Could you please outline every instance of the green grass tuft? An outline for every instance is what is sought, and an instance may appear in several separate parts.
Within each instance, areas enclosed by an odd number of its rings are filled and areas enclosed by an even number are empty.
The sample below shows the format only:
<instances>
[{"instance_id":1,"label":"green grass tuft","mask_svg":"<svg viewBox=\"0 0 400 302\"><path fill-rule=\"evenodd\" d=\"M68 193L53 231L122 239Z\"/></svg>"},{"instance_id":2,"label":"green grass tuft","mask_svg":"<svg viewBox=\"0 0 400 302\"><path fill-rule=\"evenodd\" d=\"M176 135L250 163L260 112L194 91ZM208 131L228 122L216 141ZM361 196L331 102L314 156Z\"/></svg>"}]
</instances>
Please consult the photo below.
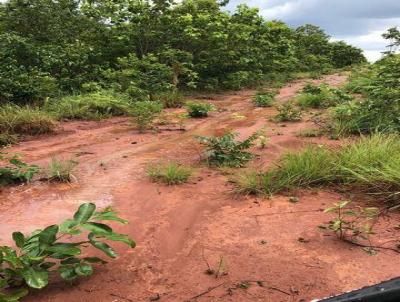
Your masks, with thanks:
<instances>
[{"instance_id":1,"label":"green grass tuft","mask_svg":"<svg viewBox=\"0 0 400 302\"><path fill-rule=\"evenodd\" d=\"M75 178L73 174L72 173L74 169L78 164L78 162L74 160L66 160L66 161L55 158L52 158L47 168L47 178L49 181L70 182Z\"/></svg>"},{"instance_id":2,"label":"green grass tuft","mask_svg":"<svg viewBox=\"0 0 400 302\"><path fill-rule=\"evenodd\" d=\"M180 164L174 163L161 163L157 164L152 164L147 167L147 173L151 180L155 182L159 182L164 183L168 185L175 185L185 183L188 181L193 172L191 168Z\"/></svg>"}]
</instances>

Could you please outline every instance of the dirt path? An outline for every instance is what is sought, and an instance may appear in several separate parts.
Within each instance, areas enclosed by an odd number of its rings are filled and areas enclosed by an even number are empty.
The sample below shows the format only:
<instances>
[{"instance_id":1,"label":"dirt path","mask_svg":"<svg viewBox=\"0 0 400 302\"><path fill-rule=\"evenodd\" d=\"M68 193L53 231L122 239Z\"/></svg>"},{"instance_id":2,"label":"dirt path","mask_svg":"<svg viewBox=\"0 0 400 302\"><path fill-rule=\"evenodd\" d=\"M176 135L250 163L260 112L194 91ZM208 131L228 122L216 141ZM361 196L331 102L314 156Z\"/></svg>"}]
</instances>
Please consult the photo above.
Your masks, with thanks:
<instances>
[{"instance_id":1,"label":"dirt path","mask_svg":"<svg viewBox=\"0 0 400 302\"><path fill-rule=\"evenodd\" d=\"M232 194L231 186L222 172L200 166L191 183L172 188L149 182L144 172L147 162L163 159L173 159L198 165L199 151L193 135L216 135L232 129L244 137L265 126L270 139L268 148L252 150L260 156L250 165L267 168L285 151L298 149L310 142L321 144L338 144L323 138L298 138L296 132L314 126L306 120L298 123L274 124L267 119L275 114L274 108L253 108L250 100L255 91L243 91L232 95L217 96L209 100L223 110L206 119L188 121L186 132L166 131L156 134L138 135L127 118L116 118L101 122L68 122L63 124L59 134L25 142L7 151L23 153L28 162L44 165L54 156L67 158L74 157L80 161L76 175L80 182L72 185L60 184L56 185L38 181L28 185L3 189L0 193L0 244L10 244L10 234L16 230L28 232L69 217L81 202L93 201L100 207L112 204L131 223L120 230L130 234L139 244L133 251L119 245L120 258L99 269L92 277L73 286L57 281L44 291L31 294L26 300L35 302L94 301L100 302L153 301L304 301L339 293L398 276L399 256L389 251L370 256L359 248L345 244L318 230L317 226L328 221L330 217L319 211L342 198L339 194L325 191L299 192L300 202L293 204L284 196L277 196L269 200ZM390 240L399 232L395 230L399 217L392 215L380 223L379 228L387 230L375 238L378 242ZM287 100L295 95L306 81L297 81L281 89L278 100ZM206 275L207 263L216 270L221 259L223 263L220 277ZM330 84L339 85L345 81L345 76L334 75L323 78Z\"/></svg>"}]
</instances>

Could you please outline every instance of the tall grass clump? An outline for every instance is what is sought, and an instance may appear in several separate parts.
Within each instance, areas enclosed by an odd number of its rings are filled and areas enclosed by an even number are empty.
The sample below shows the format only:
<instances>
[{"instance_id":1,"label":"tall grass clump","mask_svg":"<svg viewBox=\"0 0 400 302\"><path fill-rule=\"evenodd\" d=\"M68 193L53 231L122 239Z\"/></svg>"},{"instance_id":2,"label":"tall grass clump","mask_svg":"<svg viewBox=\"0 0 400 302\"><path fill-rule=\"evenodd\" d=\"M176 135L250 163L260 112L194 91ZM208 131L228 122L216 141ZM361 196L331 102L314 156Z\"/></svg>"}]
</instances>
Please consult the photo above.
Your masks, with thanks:
<instances>
[{"instance_id":1,"label":"tall grass clump","mask_svg":"<svg viewBox=\"0 0 400 302\"><path fill-rule=\"evenodd\" d=\"M310 146L299 153L289 153L283 156L275 168L263 173L252 173L238 177L236 183L240 192L273 194L296 188L305 188L332 185L338 185L362 192L389 199L398 200L400 195L400 135L373 134L375 135L362 137L356 142L348 143L340 149L336 150L321 146Z\"/></svg>"},{"instance_id":2,"label":"tall grass clump","mask_svg":"<svg viewBox=\"0 0 400 302\"><path fill-rule=\"evenodd\" d=\"M185 103L185 99L183 94L176 89L174 89L174 90L158 94L154 98L163 104L164 108L182 108Z\"/></svg>"},{"instance_id":3,"label":"tall grass clump","mask_svg":"<svg viewBox=\"0 0 400 302\"><path fill-rule=\"evenodd\" d=\"M147 174L152 181L164 183L168 185L174 185L179 184L186 183L194 171L189 167L179 164L171 162L172 163L164 163L152 164L147 167Z\"/></svg>"},{"instance_id":4,"label":"tall grass clump","mask_svg":"<svg viewBox=\"0 0 400 302\"><path fill-rule=\"evenodd\" d=\"M74 169L78 164L78 162L74 160L71 159L67 160L63 160L56 158L52 158L48 165L46 173L47 173L47 178L49 181L70 182L76 177L72 174L72 173Z\"/></svg>"},{"instance_id":5,"label":"tall grass clump","mask_svg":"<svg viewBox=\"0 0 400 302\"><path fill-rule=\"evenodd\" d=\"M270 91L266 92L258 92L252 99L254 106L259 107L272 107L274 103L275 100L274 99L276 95L276 92Z\"/></svg>"},{"instance_id":6,"label":"tall grass clump","mask_svg":"<svg viewBox=\"0 0 400 302\"><path fill-rule=\"evenodd\" d=\"M54 119L47 113L37 108L27 106L21 107L16 105L8 104L0 107L0 133L7 133L11 135L19 134L24 135L37 135L47 133L54 131L56 125Z\"/></svg>"},{"instance_id":7,"label":"tall grass clump","mask_svg":"<svg viewBox=\"0 0 400 302\"><path fill-rule=\"evenodd\" d=\"M58 100L49 100L45 102L44 109L53 115L58 119L74 119L93 120L97 120L114 116L119 116L128 114L132 104L126 96L107 91L99 91L97 92L64 97Z\"/></svg>"}]
</instances>

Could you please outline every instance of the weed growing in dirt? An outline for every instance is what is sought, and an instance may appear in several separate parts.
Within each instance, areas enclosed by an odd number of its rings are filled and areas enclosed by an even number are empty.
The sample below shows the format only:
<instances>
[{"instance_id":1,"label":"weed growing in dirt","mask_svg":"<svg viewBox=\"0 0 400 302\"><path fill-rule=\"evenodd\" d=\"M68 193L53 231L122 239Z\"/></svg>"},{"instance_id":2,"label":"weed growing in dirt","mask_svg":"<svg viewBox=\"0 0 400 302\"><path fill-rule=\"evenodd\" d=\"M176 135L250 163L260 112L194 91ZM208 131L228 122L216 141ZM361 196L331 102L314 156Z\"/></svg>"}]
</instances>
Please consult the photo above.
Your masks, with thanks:
<instances>
[{"instance_id":1,"label":"weed growing in dirt","mask_svg":"<svg viewBox=\"0 0 400 302\"><path fill-rule=\"evenodd\" d=\"M193 118L198 118L207 117L210 111L214 111L215 109L215 107L211 104L202 103L198 102L188 102L186 104L188 115Z\"/></svg>"},{"instance_id":2,"label":"weed growing in dirt","mask_svg":"<svg viewBox=\"0 0 400 302\"><path fill-rule=\"evenodd\" d=\"M106 91L100 91L91 93L64 97L59 100L47 100L44 105L44 109L53 115L58 119L73 119L94 120L98 120L114 116L119 116L127 114L132 106L131 102L125 96Z\"/></svg>"},{"instance_id":3,"label":"weed growing in dirt","mask_svg":"<svg viewBox=\"0 0 400 302\"><path fill-rule=\"evenodd\" d=\"M150 101L142 101L138 102L135 102L130 112L134 120L138 127L140 133L144 132L147 129L151 127L154 120L162 111L162 104L158 102Z\"/></svg>"},{"instance_id":4,"label":"weed growing in dirt","mask_svg":"<svg viewBox=\"0 0 400 302\"><path fill-rule=\"evenodd\" d=\"M33 178L33 176L39 172L39 167L35 165L30 165L20 160L19 155L14 155L10 156L4 153L0 153L0 186L17 183L28 182Z\"/></svg>"},{"instance_id":5,"label":"weed growing in dirt","mask_svg":"<svg viewBox=\"0 0 400 302\"><path fill-rule=\"evenodd\" d=\"M273 119L274 121L279 122L291 122L300 121L301 119L301 110L296 107L293 102L289 101L277 107L278 113Z\"/></svg>"},{"instance_id":6,"label":"weed growing in dirt","mask_svg":"<svg viewBox=\"0 0 400 302\"><path fill-rule=\"evenodd\" d=\"M274 98L276 94L275 92L260 92L256 94L253 99L253 104L257 107L272 107L274 103Z\"/></svg>"},{"instance_id":7,"label":"weed growing in dirt","mask_svg":"<svg viewBox=\"0 0 400 302\"><path fill-rule=\"evenodd\" d=\"M164 108L182 108L185 102L185 99L182 93L180 93L176 88L175 90L156 95L154 98L163 104Z\"/></svg>"},{"instance_id":8,"label":"weed growing in dirt","mask_svg":"<svg viewBox=\"0 0 400 302\"><path fill-rule=\"evenodd\" d=\"M26 106L27 107L22 107L15 105L8 104L10 105L4 105L0 107L0 133L7 133L13 135L17 134L26 135L36 135L53 132L55 128L55 123L52 117L47 113L38 109Z\"/></svg>"},{"instance_id":9,"label":"weed growing in dirt","mask_svg":"<svg viewBox=\"0 0 400 302\"><path fill-rule=\"evenodd\" d=\"M373 234L373 227L379 214L379 209L375 207L370 207L366 208L360 207L349 208L350 201L343 201L332 206L332 207L325 209L324 213L335 213L336 217L328 223L328 228L331 230L342 240L351 242L355 242L359 239L368 240L370 235Z\"/></svg>"},{"instance_id":10,"label":"weed growing in dirt","mask_svg":"<svg viewBox=\"0 0 400 302\"><path fill-rule=\"evenodd\" d=\"M189 167L175 163L160 163L158 164L153 164L149 165L147 169L147 173L151 180L155 182L159 182L164 183L168 185L175 185L179 184L186 183L194 171Z\"/></svg>"},{"instance_id":11,"label":"weed growing in dirt","mask_svg":"<svg viewBox=\"0 0 400 302\"><path fill-rule=\"evenodd\" d=\"M380 197L384 199L399 202L400 188L400 155L398 151L400 147L400 140L398 135L390 135L376 134L369 137L362 137L358 141L347 144L340 149L336 150L329 149L323 146L310 146L299 153L289 153L283 156L277 167L264 173L253 174L247 182L253 185L258 184L257 190L251 189L252 192L261 191L267 194L271 194L300 187L312 187L333 184L345 186L369 194L373 194L376 198ZM238 182L239 190L246 191L246 181Z\"/></svg>"},{"instance_id":12,"label":"weed growing in dirt","mask_svg":"<svg viewBox=\"0 0 400 302\"><path fill-rule=\"evenodd\" d=\"M82 277L90 276L93 272L92 263L106 263L98 257L80 256L84 247L91 246L101 251L109 257L114 258L118 255L104 240L117 241L127 244L131 248L135 248L135 242L126 235L117 233L108 225L102 221L116 221L124 224L128 222L122 219L110 208L100 211L96 211L96 206L92 203L86 203L81 205L72 218L65 221L59 225L52 225L41 230L37 230L27 236L18 231L12 234L16 247L0 246L0 301L18 301L28 294L30 288L41 289L48 285L50 275L57 272L63 280L70 281ZM65 243L60 240L66 237L80 236L76 242L69 239ZM87 239L83 240L81 235L87 231Z\"/></svg>"},{"instance_id":13,"label":"weed growing in dirt","mask_svg":"<svg viewBox=\"0 0 400 302\"><path fill-rule=\"evenodd\" d=\"M75 177L72 173L74 169L78 164L78 162L74 160L71 159L67 160L61 160L53 157L48 165L46 173L47 173L47 179L50 181L68 182L72 181Z\"/></svg>"},{"instance_id":14,"label":"weed growing in dirt","mask_svg":"<svg viewBox=\"0 0 400 302\"><path fill-rule=\"evenodd\" d=\"M247 140L239 141L235 140L236 134L232 133L228 133L220 137L203 137L201 136L196 138L204 145L206 145L206 156L208 160L209 164L219 166L238 167L242 167L246 162L250 161L253 157L252 153L245 151L252 147L259 136L259 132L256 132L246 139Z\"/></svg>"}]
</instances>

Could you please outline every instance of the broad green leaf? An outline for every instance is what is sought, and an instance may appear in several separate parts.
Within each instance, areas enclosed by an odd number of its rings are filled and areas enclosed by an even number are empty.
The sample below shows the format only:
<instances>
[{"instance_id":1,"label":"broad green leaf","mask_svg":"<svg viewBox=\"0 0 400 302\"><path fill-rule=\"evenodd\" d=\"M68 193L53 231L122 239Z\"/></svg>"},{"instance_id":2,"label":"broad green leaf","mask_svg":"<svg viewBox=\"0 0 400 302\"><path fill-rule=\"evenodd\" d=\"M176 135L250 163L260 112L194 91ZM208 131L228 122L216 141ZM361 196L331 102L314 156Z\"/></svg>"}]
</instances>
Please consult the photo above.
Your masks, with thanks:
<instances>
[{"instance_id":1,"label":"broad green leaf","mask_svg":"<svg viewBox=\"0 0 400 302\"><path fill-rule=\"evenodd\" d=\"M108 262L101 259L102 258L94 257L86 257L84 258L83 259L83 260L89 263L100 263L105 264Z\"/></svg>"},{"instance_id":2,"label":"broad green leaf","mask_svg":"<svg viewBox=\"0 0 400 302\"><path fill-rule=\"evenodd\" d=\"M46 250L54 253L59 254L73 256L77 255L81 253L81 249L74 244L72 243L57 243L47 248Z\"/></svg>"},{"instance_id":3,"label":"broad green leaf","mask_svg":"<svg viewBox=\"0 0 400 302\"><path fill-rule=\"evenodd\" d=\"M27 288L19 288L21 289L14 290L7 293L1 293L0 291L0 302L14 302L18 301L22 298L26 296L29 292Z\"/></svg>"},{"instance_id":4,"label":"broad green leaf","mask_svg":"<svg viewBox=\"0 0 400 302\"><path fill-rule=\"evenodd\" d=\"M89 242L96 248L102 251L107 255L112 258L116 258L117 255L115 251L107 244L103 242L92 240Z\"/></svg>"},{"instance_id":5,"label":"broad green leaf","mask_svg":"<svg viewBox=\"0 0 400 302\"><path fill-rule=\"evenodd\" d=\"M60 227L59 231L62 233L70 234L73 235L77 235L81 233L81 231L77 229L72 229L75 227L79 224L77 221L70 219L68 219L61 224Z\"/></svg>"},{"instance_id":6,"label":"broad green leaf","mask_svg":"<svg viewBox=\"0 0 400 302\"><path fill-rule=\"evenodd\" d=\"M74 215L74 220L78 222L79 223L84 223L88 221L92 216L94 213L96 208L95 204L91 203L85 203L80 206L78 210Z\"/></svg>"},{"instance_id":7,"label":"broad green leaf","mask_svg":"<svg viewBox=\"0 0 400 302\"><path fill-rule=\"evenodd\" d=\"M109 234L105 235L106 238L113 241L117 241L122 242L128 245L132 248L134 248L136 245L135 241L134 241L127 235L123 234L111 233L113 234Z\"/></svg>"},{"instance_id":8,"label":"broad green leaf","mask_svg":"<svg viewBox=\"0 0 400 302\"><path fill-rule=\"evenodd\" d=\"M117 213L113 211L111 207L108 207L101 212L96 212L94 216L93 215L94 219L99 220L104 220L115 221L119 222L123 224L127 224L128 222L128 221L117 216Z\"/></svg>"},{"instance_id":9,"label":"broad green leaf","mask_svg":"<svg viewBox=\"0 0 400 302\"><path fill-rule=\"evenodd\" d=\"M28 286L36 289L40 289L44 287L48 284L48 272L44 270L31 267L27 268L26 268L21 272L24 279Z\"/></svg>"},{"instance_id":10,"label":"broad green leaf","mask_svg":"<svg viewBox=\"0 0 400 302\"><path fill-rule=\"evenodd\" d=\"M70 281L76 279L78 276L75 271L74 267L69 265L63 265L59 267L58 271L61 277L65 280Z\"/></svg>"},{"instance_id":11,"label":"broad green leaf","mask_svg":"<svg viewBox=\"0 0 400 302\"><path fill-rule=\"evenodd\" d=\"M82 276L88 276L92 275L93 271L93 269L91 265L86 263L87 264L83 263L84 264L79 264L75 267L75 271L77 275Z\"/></svg>"},{"instance_id":12,"label":"broad green leaf","mask_svg":"<svg viewBox=\"0 0 400 302\"><path fill-rule=\"evenodd\" d=\"M42 244L49 245L53 244L56 240L56 236L58 232L59 228L57 225L51 225L53 226L46 227L39 235L39 242Z\"/></svg>"},{"instance_id":13,"label":"broad green leaf","mask_svg":"<svg viewBox=\"0 0 400 302\"><path fill-rule=\"evenodd\" d=\"M23 247L25 242L25 238L23 234L20 232L14 232L12 235L12 237L17 247L21 248Z\"/></svg>"},{"instance_id":14,"label":"broad green leaf","mask_svg":"<svg viewBox=\"0 0 400 302\"><path fill-rule=\"evenodd\" d=\"M107 225L100 223L91 222L87 222L87 223L82 224L82 227L91 232L97 235L101 235L110 234L112 233L112 228Z\"/></svg>"}]
</instances>

